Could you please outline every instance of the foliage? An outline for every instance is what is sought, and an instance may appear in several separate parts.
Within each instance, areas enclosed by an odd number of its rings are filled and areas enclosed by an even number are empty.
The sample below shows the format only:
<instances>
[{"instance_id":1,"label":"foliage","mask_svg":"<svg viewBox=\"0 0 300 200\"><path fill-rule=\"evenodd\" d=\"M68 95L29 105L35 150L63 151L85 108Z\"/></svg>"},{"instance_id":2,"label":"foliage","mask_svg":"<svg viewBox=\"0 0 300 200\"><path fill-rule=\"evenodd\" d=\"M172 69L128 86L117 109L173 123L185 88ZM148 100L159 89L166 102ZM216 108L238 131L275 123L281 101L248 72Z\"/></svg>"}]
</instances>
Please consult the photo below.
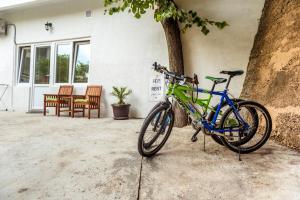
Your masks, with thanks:
<instances>
[{"instance_id":1,"label":"foliage","mask_svg":"<svg viewBox=\"0 0 300 200\"><path fill-rule=\"evenodd\" d=\"M126 97L132 93L132 90L127 89L127 87L119 87L119 88L114 86L113 89L113 90L111 94L114 96L118 99L118 103L116 103L122 105L126 103L124 101Z\"/></svg>"},{"instance_id":2,"label":"foliage","mask_svg":"<svg viewBox=\"0 0 300 200\"><path fill-rule=\"evenodd\" d=\"M177 6L173 0L104 0L104 5L109 8L104 13L108 12L111 16L112 14L127 11L132 14L138 19L150 9L155 10L154 18L157 22L161 22L166 19L171 18L179 22L183 25L182 31L184 32L188 29L194 25L201 28L202 33L206 35L210 32L208 28L208 25L216 26L217 28L222 29L229 24L225 21L215 21L200 17L196 11L190 10L185 10L177 7Z\"/></svg>"},{"instance_id":3,"label":"foliage","mask_svg":"<svg viewBox=\"0 0 300 200\"><path fill-rule=\"evenodd\" d=\"M50 65L50 60L47 58L40 58L36 60L38 61L37 62L35 76L35 83L40 84L47 84L49 83Z\"/></svg>"},{"instance_id":4,"label":"foliage","mask_svg":"<svg viewBox=\"0 0 300 200\"><path fill-rule=\"evenodd\" d=\"M81 63L83 62L78 62L76 65L75 69L75 73L74 82L79 83L86 83L88 79L87 75L89 71L89 64Z\"/></svg>"},{"instance_id":5,"label":"foliage","mask_svg":"<svg viewBox=\"0 0 300 200\"><path fill-rule=\"evenodd\" d=\"M69 55L67 54L57 55L57 60L56 77L56 82L59 83L68 83L69 77Z\"/></svg>"}]
</instances>

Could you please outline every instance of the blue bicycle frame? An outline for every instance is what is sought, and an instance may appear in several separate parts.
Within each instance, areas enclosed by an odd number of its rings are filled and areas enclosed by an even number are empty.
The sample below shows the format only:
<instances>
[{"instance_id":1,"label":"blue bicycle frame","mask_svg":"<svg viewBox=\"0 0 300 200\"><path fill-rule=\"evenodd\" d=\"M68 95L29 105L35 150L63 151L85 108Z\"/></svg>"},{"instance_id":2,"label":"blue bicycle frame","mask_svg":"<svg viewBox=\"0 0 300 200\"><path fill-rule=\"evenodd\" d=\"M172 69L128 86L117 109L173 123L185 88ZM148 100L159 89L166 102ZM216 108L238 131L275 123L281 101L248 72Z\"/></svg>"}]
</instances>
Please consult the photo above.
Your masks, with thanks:
<instances>
[{"instance_id":1,"label":"blue bicycle frame","mask_svg":"<svg viewBox=\"0 0 300 200\"><path fill-rule=\"evenodd\" d=\"M222 133L229 132L237 132L241 131L241 128L248 128L249 126L239 113L238 109L234 104L232 100L228 96L228 92L227 88L223 91L211 91L199 88L197 89L187 85L181 85L176 83L174 84L171 83L168 88L167 96L171 96L175 98L187 113L196 114L203 125L207 130L214 132ZM224 128L225 129L216 128L216 122L219 115L221 111L222 105L225 100L229 106L233 109L233 112L241 125L243 125L237 128L236 127ZM195 109L195 104L205 108L204 111L206 114L208 109L216 111L215 112L212 122L208 122L205 118L199 116L204 116L200 112ZM195 101L189 96L187 96L187 92L193 92L191 91L199 93L207 94L210 96L205 99L198 99L198 97ZM218 105L216 110L209 106L211 99L213 95L221 96L220 101Z\"/></svg>"},{"instance_id":2,"label":"blue bicycle frame","mask_svg":"<svg viewBox=\"0 0 300 200\"><path fill-rule=\"evenodd\" d=\"M227 90L226 88L223 92L215 91L209 91L210 94L213 95L221 96L220 101L220 102L218 105L212 121L209 124L206 120L202 119L201 123L205 126L204 127L210 131L222 133L229 132L238 132L241 130L239 129L234 129L230 128L224 129L219 129L215 128L215 123L216 125L217 118L220 113L224 100L226 101L228 105L232 108L235 115L241 124L242 123L246 128L249 127L249 126L239 113L238 109L237 109L232 100L228 97ZM196 89L195 88L196 92L203 93L207 93L207 91L200 88L201 89Z\"/></svg>"}]
</instances>

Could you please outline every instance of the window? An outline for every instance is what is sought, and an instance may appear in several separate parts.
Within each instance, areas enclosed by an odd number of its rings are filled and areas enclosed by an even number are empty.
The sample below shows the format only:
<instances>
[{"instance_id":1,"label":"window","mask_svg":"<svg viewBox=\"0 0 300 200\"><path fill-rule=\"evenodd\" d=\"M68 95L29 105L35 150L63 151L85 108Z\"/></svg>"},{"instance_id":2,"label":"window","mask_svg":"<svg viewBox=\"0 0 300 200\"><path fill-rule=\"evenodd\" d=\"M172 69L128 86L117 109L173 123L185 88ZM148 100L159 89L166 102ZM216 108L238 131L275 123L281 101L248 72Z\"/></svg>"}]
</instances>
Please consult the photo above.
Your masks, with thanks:
<instances>
[{"instance_id":1,"label":"window","mask_svg":"<svg viewBox=\"0 0 300 200\"><path fill-rule=\"evenodd\" d=\"M67 41L51 42L40 44L33 44L26 46L20 46L18 54L19 55L18 62L18 70L16 70L16 77L17 83L28 83L32 82L32 84L57 84L88 83L90 62L91 61L90 56L91 46L89 40L75 40L73 41L69 40L65 40ZM52 49L53 46L56 49Z\"/></svg>"},{"instance_id":2,"label":"window","mask_svg":"<svg viewBox=\"0 0 300 200\"><path fill-rule=\"evenodd\" d=\"M20 50L21 53L19 65L19 83L29 83L30 79L30 66L31 48L29 47L22 47Z\"/></svg>"},{"instance_id":3,"label":"window","mask_svg":"<svg viewBox=\"0 0 300 200\"><path fill-rule=\"evenodd\" d=\"M74 77L73 79L74 83L87 83L88 81L88 77L90 61L90 43L88 42L81 42L79 43L75 43L75 50L74 73Z\"/></svg>"},{"instance_id":4,"label":"window","mask_svg":"<svg viewBox=\"0 0 300 200\"><path fill-rule=\"evenodd\" d=\"M56 65L56 75L55 77L56 81L54 82L59 83L68 83L69 81L69 72L70 58L71 52L72 50L71 45L67 44L59 44L61 45L57 45Z\"/></svg>"},{"instance_id":5,"label":"window","mask_svg":"<svg viewBox=\"0 0 300 200\"><path fill-rule=\"evenodd\" d=\"M46 46L44 47L37 47L36 50L36 55L35 62L36 60L35 67L35 84L49 84L50 78L50 56L51 48L50 46Z\"/></svg>"}]
</instances>

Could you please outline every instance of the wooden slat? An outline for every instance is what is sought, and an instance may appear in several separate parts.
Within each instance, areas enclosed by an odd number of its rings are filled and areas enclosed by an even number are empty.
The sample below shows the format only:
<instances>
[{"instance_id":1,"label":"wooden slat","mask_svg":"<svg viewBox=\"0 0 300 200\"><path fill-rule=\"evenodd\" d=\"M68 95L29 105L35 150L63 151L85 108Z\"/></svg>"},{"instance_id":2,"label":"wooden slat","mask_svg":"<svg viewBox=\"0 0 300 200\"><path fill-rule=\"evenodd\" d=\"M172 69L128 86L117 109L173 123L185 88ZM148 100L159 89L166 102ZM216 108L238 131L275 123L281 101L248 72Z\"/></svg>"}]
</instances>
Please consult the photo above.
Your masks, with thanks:
<instances>
[{"instance_id":1,"label":"wooden slat","mask_svg":"<svg viewBox=\"0 0 300 200\"><path fill-rule=\"evenodd\" d=\"M71 85L63 85L65 86L60 86L60 88L58 94L59 95L72 95L73 90L73 86Z\"/></svg>"},{"instance_id":2,"label":"wooden slat","mask_svg":"<svg viewBox=\"0 0 300 200\"><path fill-rule=\"evenodd\" d=\"M74 117L74 113L77 112L82 112L84 113L85 108L87 108L89 113L88 118L90 118L90 111L93 109L97 109L98 111L98 117L100 117L100 102L102 90L102 86L98 85L89 85L91 86L87 86L85 97L85 99L87 99L90 101L86 102L74 102L74 98L73 101L73 112L72 116ZM78 110L79 109L81 110Z\"/></svg>"},{"instance_id":3,"label":"wooden slat","mask_svg":"<svg viewBox=\"0 0 300 200\"><path fill-rule=\"evenodd\" d=\"M44 115L46 115L46 108L49 107L56 107L56 113L60 111L60 108L67 108L71 106L71 104L70 100L68 101L61 101L59 104L58 101L48 101L47 102L46 97L54 97L58 99L60 98L57 96L62 95L71 96L73 91L73 86L71 85L62 85L64 86L60 86L59 90L57 95L52 94L54 95L53 96L49 95L44 95ZM58 114L59 116L59 113Z\"/></svg>"}]
</instances>

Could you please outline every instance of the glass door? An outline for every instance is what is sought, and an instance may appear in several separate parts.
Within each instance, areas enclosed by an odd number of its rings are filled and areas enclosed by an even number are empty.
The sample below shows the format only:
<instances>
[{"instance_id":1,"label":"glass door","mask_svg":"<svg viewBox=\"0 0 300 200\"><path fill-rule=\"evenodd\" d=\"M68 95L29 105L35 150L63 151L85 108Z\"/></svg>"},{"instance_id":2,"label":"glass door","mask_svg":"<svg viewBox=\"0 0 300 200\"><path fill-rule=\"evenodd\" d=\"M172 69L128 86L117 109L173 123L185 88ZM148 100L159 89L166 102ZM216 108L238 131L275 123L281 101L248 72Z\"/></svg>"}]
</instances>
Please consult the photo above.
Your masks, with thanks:
<instances>
[{"instance_id":1,"label":"glass door","mask_svg":"<svg viewBox=\"0 0 300 200\"><path fill-rule=\"evenodd\" d=\"M42 109L43 107L43 94L47 93L49 86L51 78L50 76L51 72L50 64L51 62L51 47L52 46L49 45L45 46L37 46L35 47L34 60L34 76L32 93L32 100L33 98L32 105L32 109Z\"/></svg>"}]
</instances>

